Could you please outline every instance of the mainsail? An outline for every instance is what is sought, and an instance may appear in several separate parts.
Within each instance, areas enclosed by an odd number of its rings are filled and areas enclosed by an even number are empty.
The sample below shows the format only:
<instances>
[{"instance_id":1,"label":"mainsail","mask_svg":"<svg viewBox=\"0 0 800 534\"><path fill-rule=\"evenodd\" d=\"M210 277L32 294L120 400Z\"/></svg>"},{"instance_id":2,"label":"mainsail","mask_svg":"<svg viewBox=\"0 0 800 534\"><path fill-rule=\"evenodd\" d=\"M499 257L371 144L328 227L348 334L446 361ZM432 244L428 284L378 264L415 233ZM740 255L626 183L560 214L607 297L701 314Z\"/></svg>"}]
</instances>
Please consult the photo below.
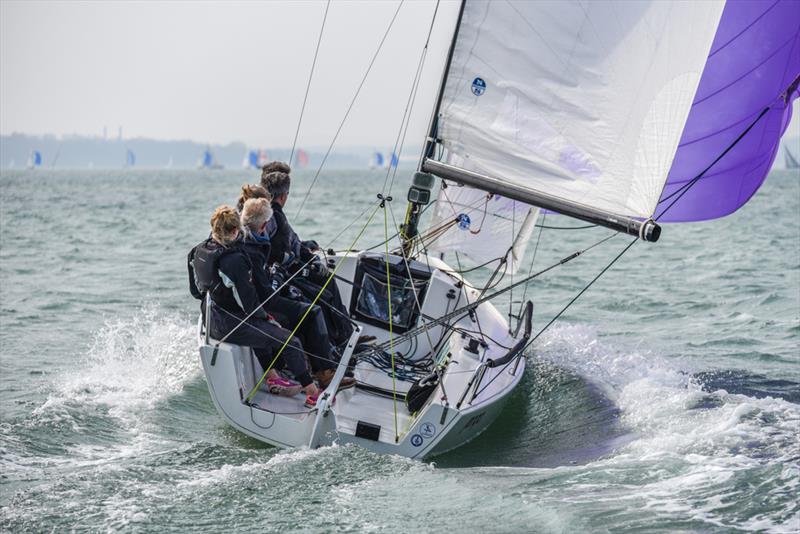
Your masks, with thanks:
<instances>
[{"instance_id":1,"label":"mainsail","mask_svg":"<svg viewBox=\"0 0 800 534\"><path fill-rule=\"evenodd\" d=\"M425 171L532 204L642 235L642 220L654 215L723 10L722 2L530 2L471 0L464 3L445 78L434 132L437 142L446 149L445 159L469 162L469 169L426 158L422 166ZM651 222L643 237L658 238Z\"/></svg>"},{"instance_id":2,"label":"mainsail","mask_svg":"<svg viewBox=\"0 0 800 534\"><path fill-rule=\"evenodd\" d=\"M778 151L781 136L789 124L793 100L798 97L798 77L800 73L800 4L794 0L763 2L729 0L726 5L662 196L657 215L667 208L684 187L729 147L752 124L752 129L676 202L659 220L666 222L679 222L712 219L729 214L747 202L765 180Z\"/></svg>"}]
</instances>

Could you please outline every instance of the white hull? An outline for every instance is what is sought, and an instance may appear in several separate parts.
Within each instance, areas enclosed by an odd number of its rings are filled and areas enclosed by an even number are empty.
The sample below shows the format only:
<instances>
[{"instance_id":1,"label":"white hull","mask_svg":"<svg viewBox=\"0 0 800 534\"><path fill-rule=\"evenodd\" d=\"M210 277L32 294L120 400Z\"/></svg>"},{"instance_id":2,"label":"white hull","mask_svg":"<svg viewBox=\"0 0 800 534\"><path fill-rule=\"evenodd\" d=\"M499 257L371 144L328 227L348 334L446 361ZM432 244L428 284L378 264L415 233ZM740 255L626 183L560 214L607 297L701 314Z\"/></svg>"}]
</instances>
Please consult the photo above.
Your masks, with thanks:
<instances>
[{"instance_id":1,"label":"white hull","mask_svg":"<svg viewBox=\"0 0 800 534\"><path fill-rule=\"evenodd\" d=\"M505 356L517 341L509 332L506 321L490 303L483 303L476 309L475 320L467 314L457 317L452 324L465 330L483 330L486 344L475 349L475 341L449 329L434 328L416 339L417 354L429 354L432 339L436 354L451 356L441 383L418 412L410 415L403 400L392 401L390 376L362 362L355 368L359 386L338 393L332 406L324 399L311 411L303 406L304 394L289 399L258 391L249 405L245 399L263 372L249 348L222 343L214 356L216 341L200 338L200 354L211 396L220 414L231 426L256 439L280 447L315 447L352 443L376 452L422 459L451 450L475 438L495 420L508 398L520 381L525 369L525 358L514 359L507 366L487 367L487 361ZM449 269L441 262L430 258L432 273L422 305L423 316L439 317L477 298L477 292L465 285L457 288L460 277L446 274L439 269ZM352 335L349 352L360 332L376 336L379 342L388 340L388 332L376 326L359 322L360 328ZM339 258L342 263L338 273L352 281L357 272L358 258ZM346 305L351 299L351 286L342 283L339 288ZM334 391L345 370L342 363L327 393ZM401 398L411 383L397 381L397 393ZM395 351L404 353L404 343L397 343ZM454 298L450 289L463 293ZM342 362L350 360L347 351ZM375 389L383 390L382 394L376 394Z\"/></svg>"}]
</instances>

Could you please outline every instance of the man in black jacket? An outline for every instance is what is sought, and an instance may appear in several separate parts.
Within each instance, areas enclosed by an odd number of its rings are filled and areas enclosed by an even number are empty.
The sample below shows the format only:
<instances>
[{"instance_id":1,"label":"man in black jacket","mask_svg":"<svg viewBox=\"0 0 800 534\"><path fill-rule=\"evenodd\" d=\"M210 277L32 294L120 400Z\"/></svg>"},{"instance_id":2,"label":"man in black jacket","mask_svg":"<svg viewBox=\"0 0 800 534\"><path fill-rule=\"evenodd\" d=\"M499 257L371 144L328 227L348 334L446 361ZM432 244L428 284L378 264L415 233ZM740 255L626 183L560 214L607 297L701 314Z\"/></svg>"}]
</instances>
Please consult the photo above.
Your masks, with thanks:
<instances>
[{"instance_id":1,"label":"man in black jacket","mask_svg":"<svg viewBox=\"0 0 800 534\"><path fill-rule=\"evenodd\" d=\"M319 391L310 375L305 359L302 345L297 338L290 337L290 332L280 327L263 309L254 283L252 263L242 249L239 215L233 207L221 206L214 213L211 219L211 237L198 245L190 252L190 289L194 297L204 299L207 293L211 296L209 335L218 340L225 339L232 343L252 347L263 368L267 369L279 350L285 345L281 356L282 362L292 372L306 394L306 406L315 406ZM286 386L275 372L267 380L268 387L274 392L287 393Z\"/></svg>"},{"instance_id":2,"label":"man in black jacket","mask_svg":"<svg viewBox=\"0 0 800 534\"><path fill-rule=\"evenodd\" d=\"M296 273L303 266L303 272L293 280L293 285L301 291L309 299L314 299L318 293L322 291L323 312L331 340L338 346L342 346L352 333L348 310L343 304L336 283L329 283L323 292L322 288L329 275L327 268L320 258L315 257L315 252L319 250L319 245L313 240L301 241L289 222L283 210L288 199L291 183L289 174L290 168L285 162L272 162L263 167L261 182L272 196L272 206L276 230L271 240L270 264L276 263L290 274Z\"/></svg>"}]
</instances>

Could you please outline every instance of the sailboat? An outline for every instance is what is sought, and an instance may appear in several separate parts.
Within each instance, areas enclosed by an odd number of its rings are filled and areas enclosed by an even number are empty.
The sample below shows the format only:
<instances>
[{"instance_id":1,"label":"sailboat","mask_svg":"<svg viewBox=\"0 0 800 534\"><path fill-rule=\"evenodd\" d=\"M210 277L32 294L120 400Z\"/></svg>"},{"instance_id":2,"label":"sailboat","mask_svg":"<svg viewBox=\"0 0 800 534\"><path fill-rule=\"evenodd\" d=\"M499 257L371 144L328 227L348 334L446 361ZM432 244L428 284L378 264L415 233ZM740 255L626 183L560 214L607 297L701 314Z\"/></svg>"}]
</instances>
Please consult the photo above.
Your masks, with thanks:
<instances>
[{"instance_id":1,"label":"sailboat","mask_svg":"<svg viewBox=\"0 0 800 534\"><path fill-rule=\"evenodd\" d=\"M258 169L258 154L256 150L248 150L245 154L242 164L243 168L248 169Z\"/></svg>"},{"instance_id":2,"label":"sailboat","mask_svg":"<svg viewBox=\"0 0 800 534\"><path fill-rule=\"evenodd\" d=\"M800 169L800 163L792 154L788 147L784 146L785 158L785 165L786 169Z\"/></svg>"},{"instance_id":3,"label":"sailboat","mask_svg":"<svg viewBox=\"0 0 800 534\"><path fill-rule=\"evenodd\" d=\"M304 168L308 166L310 159L307 153L302 149L298 149L294 157L293 165L298 168Z\"/></svg>"},{"instance_id":4,"label":"sailboat","mask_svg":"<svg viewBox=\"0 0 800 534\"><path fill-rule=\"evenodd\" d=\"M136 158L135 154L132 150L128 149L126 151L126 158L124 166L124 168L130 168L134 167L136 162Z\"/></svg>"},{"instance_id":5,"label":"sailboat","mask_svg":"<svg viewBox=\"0 0 800 534\"><path fill-rule=\"evenodd\" d=\"M310 447L352 443L376 452L421 459L443 453L474 439L494 421L525 373L527 348L561 313L532 334L533 304L525 302L512 325L491 301L538 276L576 260L589 250L567 251L561 260L500 288L505 276L520 269L526 245L542 209L615 231L593 246L609 246L610 236L628 236L627 245L562 310L561 314L635 243L659 241L663 223L713 219L736 211L757 191L771 167L800 82L800 14L791 3L711 2L498 2L471 0L462 2L419 163L408 191L401 247L381 253L352 247L327 256L331 277L349 310L354 330L342 353L335 377L313 409L303 408L303 398L270 396L262 387L264 372L248 348L209 338L207 326L198 321L199 352L211 396L221 416L233 427L254 438L281 447ZM441 259L456 252L494 271L487 285L471 285L466 270ZM382 189L366 223L385 217L392 198ZM337 386L351 364L357 387L337 392ZM375 345L355 347L362 333L378 337ZM422 215L435 195L434 214L425 228Z\"/></svg>"},{"instance_id":6,"label":"sailboat","mask_svg":"<svg viewBox=\"0 0 800 534\"><path fill-rule=\"evenodd\" d=\"M381 152L375 151L370 159L369 164L369 169L380 169L384 167L385 163L384 157Z\"/></svg>"},{"instance_id":7,"label":"sailboat","mask_svg":"<svg viewBox=\"0 0 800 534\"><path fill-rule=\"evenodd\" d=\"M27 164L27 169L34 169L40 167L42 164L42 157L41 153L37 150L31 150Z\"/></svg>"},{"instance_id":8,"label":"sailboat","mask_svg":"<svg viewBox=\"0 0 800 534\"><path fill-rule=\"evenodd\" d=\"M201 158L198 162L197 169L204 169L217 170L225 168L216 161L210 147L206 147Z\"/></svg>"}]
</instances>

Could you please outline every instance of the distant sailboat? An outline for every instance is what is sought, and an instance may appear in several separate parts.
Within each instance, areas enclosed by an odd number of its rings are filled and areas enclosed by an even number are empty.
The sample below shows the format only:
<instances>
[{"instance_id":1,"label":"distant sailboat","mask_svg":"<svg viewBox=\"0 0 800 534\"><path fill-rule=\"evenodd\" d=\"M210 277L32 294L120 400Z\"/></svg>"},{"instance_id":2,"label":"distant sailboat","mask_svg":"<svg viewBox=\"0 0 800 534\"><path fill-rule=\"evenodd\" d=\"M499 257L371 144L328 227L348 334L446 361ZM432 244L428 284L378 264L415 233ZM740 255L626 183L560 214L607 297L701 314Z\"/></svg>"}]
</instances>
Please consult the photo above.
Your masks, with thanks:
<instances>
[{"instance_id":1,"label":"distant sailboat","mask_svg":"<svg viewBox=\"0 0 800 534\"><path fill-rule=\"evenodd\" d=\"M165 167L167 169L171 169L173 166L173 158L171 155Z\"/></svg>"},{"instance_id":2,"label":"distant sailboat","mask_svg":"<svg viewBox=\"0 0 800 534\"><path fill-rule=\"evenodd\" d=\"M257 151L253 150L248 150L250 151L246 151L242 164L243 168L247 169L252 168L257 168L258 158Z\"/></svg>"},{"instance_id":3,"label":"distant sailboat","mask_svg":"<svg viewBox=\"0 0 800 534\"><path fill-rule=\"evenodd\" d=\"M294 161L294 165L298 168L303 168L307 166L309 162L309 157L307 153L302 149L298 149L295 156Z\"/></svg>"},{"instance_id":4,"label":"distant sailboat","mask_svg":"<svg viewBox=\"0 0 800 534\"><path fill-rule=\"evenodd\" d=\"M390 167L397 167L399 162L399 159L396 153L393 152L391 156L390 163Z\"/></svg>"},{"instance_id":5,"label":"distant sailboat","mask_svg":"<svg viewBox=\"0 0 800 534\"><path fill-rule=\"evenodd\" d=\"M126 151L126 159L124 167L127 168L134 167L136 162L136 159L135 154L132 150L128 149Z\"/></svg>"},{"instance_id":6,"label":"distant sailboat","mask_svg":"<svg viewBox=\"0 0 800 534\"><path fill-rule=\"evenodd\" d=\"M787 169L800 169L800 163L791 153L788 147L784 146L785 156L785 165Z\"/></svg>"},{"instance_id":7,"label":"distant sailboat","mask_svg":"<svg viewBox=\"0 0 800 534\"><path fill-rule=\"evenodd\" d=\"M42 157L41 153L37 150L32 150L29 157L27 167L29 169L34 169L40 167L42 163Z\"/></svg>"},{"instance_id":8,"label":"distant sailboat","mask_svg":"<svg viewBox=\"0 0 800 534\"><path fill-rule=\"evenodd\" d=\"M379 152L374 152L372 157L370 161L369 167L372 169L379 168L384 168L385 160L383 154Z\"/></svg>"},{"instance_id":9,"label":"distant sailboat","mask_svg":"<svg viewBox=\"0 0 800 534\"><path fill-rule=\"evenodd\" d=\"M261 168L268 163L269 163L269 158L265 150L259 148L258 153L257 164L257 168Z\"/></svg>"},{"instance_id":10,"label":"distant sailboat","mask_svg":"<svg viewBox=\"0 0 800 534\"><path fill-rule=\"evenodd\" d=\"M224 167L216 161L209 147L207 147L198 163L198 169L211 169L216 170Z\"/></svg>"},{"instance_id":11,"label":"distant sailboat","mask_svg":"<svg viewBox=\"0 0 800 534\"><path fill-rule=\"evenodd\" d=\"M249 150L245 155L243 162L243 167L246 168L260 169L269 161L266 153L262 148L257 150Z\"/></svg>"}]
</instances>

